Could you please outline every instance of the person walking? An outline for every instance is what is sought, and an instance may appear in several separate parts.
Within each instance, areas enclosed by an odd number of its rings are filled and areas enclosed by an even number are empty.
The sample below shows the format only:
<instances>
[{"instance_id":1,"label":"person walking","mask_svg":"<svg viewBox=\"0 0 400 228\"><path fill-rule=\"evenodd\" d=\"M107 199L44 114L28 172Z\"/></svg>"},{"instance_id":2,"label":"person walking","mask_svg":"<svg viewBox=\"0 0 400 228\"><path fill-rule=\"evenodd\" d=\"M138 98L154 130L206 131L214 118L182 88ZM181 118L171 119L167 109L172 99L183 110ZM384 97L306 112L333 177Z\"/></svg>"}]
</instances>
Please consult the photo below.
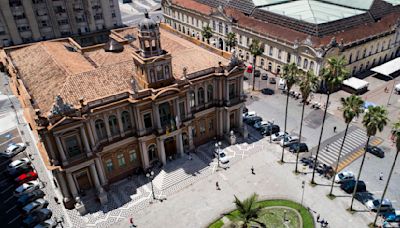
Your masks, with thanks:
<instances>
[{"instance_id":1,"label":"person walking","mask_svg":"<svg viewBox=\"0 0 400 228\"><path fill-rule=\"evenodd\" d=\"M216 184L216 188L217 190L221 190L219 184L217 180Z\"/></svg>"},{"instance_id":2,"label":"person walking","mask_svg":"<svg viewBox=\"0 0 400 228\"><path fill-rule=\"evenodd\" d=\"M333 132L336 133L337 127L335 125L333 128Z\"/></svg>"},{"instance_id":3,"label":"person walking","mask_svg":"<svg viewBox=\"0 0 400 228\"><path fill-rule=\"evenodd\" d=\"M319 222L320 216L320 214L318 214L317 217L317 222Z\"/></svg>"},{"instance_id":4,"label":"person walking","mask_svg":"<svg viewBox=\"0 0 400 228\"><path fill-rule=\"evenodd\" d=\"M254 168L252 165L251 169L251 173L254 175L255 175Z\"/></svg>"},{"instance_id":5,"label":"person walking","mask_svg":"<svg viewBox=\"0 0 400 228\"><path fill-rule=\"evenodd\" d=\"M379 176L379 180L383 180L383 172L380 172Z\"/></svg>"}]
</instances>

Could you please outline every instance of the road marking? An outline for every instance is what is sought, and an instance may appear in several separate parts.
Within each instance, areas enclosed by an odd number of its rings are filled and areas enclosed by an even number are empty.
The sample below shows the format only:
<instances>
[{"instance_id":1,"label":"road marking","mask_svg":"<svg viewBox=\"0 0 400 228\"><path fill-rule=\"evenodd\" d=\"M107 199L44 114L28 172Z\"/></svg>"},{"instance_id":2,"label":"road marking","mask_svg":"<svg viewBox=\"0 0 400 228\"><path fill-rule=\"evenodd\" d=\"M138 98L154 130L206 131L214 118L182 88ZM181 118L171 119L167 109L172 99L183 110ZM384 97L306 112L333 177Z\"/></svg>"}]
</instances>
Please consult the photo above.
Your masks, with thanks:
<instances>
[{"instance_id":1,"label":"road marking","mask_svg":"<svg viewBox=\"0 0 400 228\"><path fill-rule=\"evenodd\" d=\"M7 210L6 213L8 213L17 207L16 206L15 204L14 206Z\"/></svg>"},{"instance_id":2,"label":"road marking","mask_svg":"<svg viewBox=\"0 0 400 228\"><path fill-rule=\"evenodd\" d=\"M4 203L6 203L15 197L13 196L11 196L5 200Z\"/></svg>"},{"instance_id":3,"label":"road marking","mask_svg":"<svg viewBox=\"0 0 400 228\"><path fill-rule=\"evenodd\" d=\"M10 186L2 191L1 194L3 194L9 190L13 187L11 184Z\"/></svg>"},{"instance_id":4,"label":"road marking","mask_svg":"<svg viewBox=\"0 0 400 228\"><path fill-rule=\"evenodd\" d=\"M17 216L11 220L8 224L10 224L14 222L19 218L22 216L20 215Z\"/></svg>"}]
</instances>

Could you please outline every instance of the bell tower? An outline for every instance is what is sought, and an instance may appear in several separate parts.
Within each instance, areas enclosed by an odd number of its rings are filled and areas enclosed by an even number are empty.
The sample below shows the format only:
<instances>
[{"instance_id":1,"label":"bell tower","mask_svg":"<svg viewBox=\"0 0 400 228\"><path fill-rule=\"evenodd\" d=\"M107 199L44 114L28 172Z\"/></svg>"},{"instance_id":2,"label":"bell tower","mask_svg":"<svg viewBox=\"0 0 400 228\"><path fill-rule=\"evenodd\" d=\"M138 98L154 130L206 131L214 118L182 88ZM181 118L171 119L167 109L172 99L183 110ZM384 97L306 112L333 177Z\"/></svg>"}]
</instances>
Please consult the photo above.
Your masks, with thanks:
<instances>
[{"instance_id":1,"label":"bell tower","mask_svg":"<svg viewBox=\"0 0 400 228\"><path fill-rule=\"evenodd\" d=\"M154 20L150 18L148 13L146 10L145 16L140 22L138 26L138 31L139 49L132 54L135 66L135 71L139 84L144 88L158 88L166 86L170 84L175 80L172 73L171 55L161 48L161 39L159 25Z\"/></svg>"}]
</instances>

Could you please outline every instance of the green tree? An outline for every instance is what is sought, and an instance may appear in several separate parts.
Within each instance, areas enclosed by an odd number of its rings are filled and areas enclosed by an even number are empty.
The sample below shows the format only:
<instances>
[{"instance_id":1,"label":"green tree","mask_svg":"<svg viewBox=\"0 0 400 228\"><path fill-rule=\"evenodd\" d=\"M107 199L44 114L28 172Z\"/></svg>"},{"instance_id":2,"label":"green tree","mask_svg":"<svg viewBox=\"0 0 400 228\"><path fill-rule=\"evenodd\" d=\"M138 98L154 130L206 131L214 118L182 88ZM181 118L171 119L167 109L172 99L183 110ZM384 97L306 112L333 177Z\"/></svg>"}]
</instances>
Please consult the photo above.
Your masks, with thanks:
<instances>
[{"instance_id":1,"label":"green tree","mask_svg":"<svg viewBox=\"0 0 400 228\"><path fill-rule=\"evenodd\" d=\"M319 84L319 78L314 74L312 70L311 70L307 72L303 72L301 78L300 76L299 84L300 90L302 97L302 110L300 126L299 135L299 143L301 142L302 132L304 114L305 106L309 97L311 93L311 92L316 90ZM298 167L299 151L296 151L296 161L295 172L298 173ZM298 149L300 148L299 146Z\"/></svg>"},{"instance_id":2,"label":"green tree","mask_svg":"<svg viewBox=\"0 0 400 228\"><path fill-rule=\"evenodd\" d=\"M253 81L252 82L252 88L253 92L255 88L255 78L254 76L256 68L256 60L257 56L261 55L263 53L263 49L261 48L260 41L256 39L253 39L252 42L249 47L249 50L253 57L253 62L252 77Z\"/></svg>"},{"instance_id":3,"label":"green tree","mask_svg":"<svg viewBox=\"0 0 400 228\"><path fill-rule=\"evenodd\" d=\"M319 151L323 134L324 126L327 112L329 105L330 94L338 87L347 76L348 72L345 67L346 62L344 58L331 57L327 61L326 68L323 68L322 73L323 84L324 84L327 91L327 96L324 113L322 123L320 135L316 153L315 162L318 160ZM315 179L316 166L314 166L313 170L311 184L315 184L314 177Z\"/></svg>"},{"instance_id":4,"label":"green tree","mask_svg":"<svg viewBox=\"0 0 400 228\"><path fill-rule=\"evenodd\" d=\"M396 154L388 177L380 202L382 202L386 194L387 189L391 179L394 168L396 164L397 159L400 151L400 121L399 121L395 123L392 130L393 137L396 141ZM381 210L381 205L380 205L377 211L374 221L373 226L376 227L376 222Z\"/></svg>"},{"instance_id":5,"label":"green tree","mask_svg":"<svg viewBox=\"0 0 400 228\"><path fill-rule=\"evenodd\" d=\"M346 127L341 146L340 145L339 153L337 159L334 175L332 179L331 187L329 195L332 196L332 194L335 178L336 173L337 173L340 160L342 152L345 142L349 127L354 118L359 116L363 111L363 107L364 101L359 97L355 95L351 95L351 96L345 98L341 98L341 102L343 109L343 117L346 124Z\"/></svg>"},{"instance_id":6,"label":"green tree","mask_svg":"<svg viewBox=\"0 0 400 228\"><path fill-rule=\"evenodd\" d=\"M290 63L292 64L288 64L284 65L282 73L282 78L285 80L286 86L285 90L287 91L286 95L286 104L285 113L284 132L288 131L287 130L287 118L288 112L289 96L289 92L293 86L293 85L297 83L299 76L300 72L296 64L294 63ZM283 164L284 160L284 147L282 147L282 152L281 161Z\"/></svg>"},{"instance_id":7,"label":"green tree","mask_svg":"<svg viewBox=\"0 0 400 228\"><path fill-rule=\"evenodd\" d=\"M260 222L256 220L258 219L262 208L258 205L257 204L258 195L254 192L250 197L242 201L241 201L235 196L234 195L235 199L234 201L236 208L238 212L237 214L235 213L232 214L233 218L233 221L237 223L237 224L241 224L241 227L245 228L249 227L250 223L254 222L256 223L260 223Z\"/></svg>"},{"instance_id":8,"label":"green tree","mask_svg":"<svg viewBox=\"0 0 400 228\"><path fill-rule=\"evenodd\" d=\"M237 41L236 34L232 32L229 32L227 35L227 39L225 41L226 45L229 47L229 51L237 45Z\"/></svg>"},{"instance_id":9,"label":"green tree","mask_svg":"<svg viewBox=\"0 0 400 228\"><path fill-rule=\"evenodd\" d=\"M385 125L386 127L388 120L388 114L387 110L383 107L379 106L374 107L370 106L367 110L363 118L362 122L367 132L367 142L366 142L362 160L361 163L357 177L354 190L352 196L350 210L353 210L353 205L354 199L356 192L357 187L360 177L364 163L370 139L373 135L374 137L379 130L380 133L383 129Z\"/></svg>"},{"instance_id":10,"label":"green tree","mask_svg":"<svg viewBox=\"0 0 400 228\"><path fill-rule=\"evenodd\" d=\"M210 25L205 25L207 26L203 27L203 29L201 33L204 38L206 39L208 44L210 44L210 40L209 40L213 35L213 33L211 27L208 26Z\"/></svg>"}]
</instances>

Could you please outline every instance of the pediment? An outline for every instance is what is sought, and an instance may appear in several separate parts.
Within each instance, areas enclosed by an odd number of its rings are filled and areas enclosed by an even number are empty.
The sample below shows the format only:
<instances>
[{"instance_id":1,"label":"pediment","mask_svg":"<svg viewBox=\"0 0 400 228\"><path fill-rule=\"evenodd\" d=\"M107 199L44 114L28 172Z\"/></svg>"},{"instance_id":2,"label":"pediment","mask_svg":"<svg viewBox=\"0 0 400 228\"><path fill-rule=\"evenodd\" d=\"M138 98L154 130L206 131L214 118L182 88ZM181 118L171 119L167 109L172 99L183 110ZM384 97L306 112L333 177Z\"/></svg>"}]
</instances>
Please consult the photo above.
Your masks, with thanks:
<instances>
[{"instance_id":1,"label":"pediment","mask_svg":"<svg viewBox=\"0 0 400 228\"><path fill-rule=\"evenodd\" d=\"M179 89L175 88L165 88L167 89L163 89L159 91L153 96L152 100L156 100L157 98L164 97L171 95L177 94L181 91Z\"/></svg>"}]
</instances>

